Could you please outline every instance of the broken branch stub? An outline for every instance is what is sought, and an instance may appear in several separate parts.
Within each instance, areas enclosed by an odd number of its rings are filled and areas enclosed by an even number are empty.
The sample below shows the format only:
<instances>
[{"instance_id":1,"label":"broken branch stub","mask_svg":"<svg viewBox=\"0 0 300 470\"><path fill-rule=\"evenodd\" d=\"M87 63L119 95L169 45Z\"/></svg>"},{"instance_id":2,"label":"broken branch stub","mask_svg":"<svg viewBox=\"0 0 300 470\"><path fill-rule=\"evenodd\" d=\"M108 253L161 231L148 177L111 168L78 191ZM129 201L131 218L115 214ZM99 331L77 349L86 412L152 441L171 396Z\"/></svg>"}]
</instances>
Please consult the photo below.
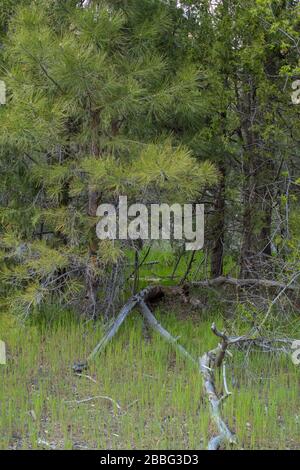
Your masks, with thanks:
<instances>
[{"instance_id":1,"label":"broken branch stub","mask_svg":"<svg viewBox=\"0 0 300 470\"><path fill-rule=\"evenodd\" d=\"M236 440L234 435L228 427L222 418L220 409L221 405L229 395L219 397L216 390L215 381L215 369L221 367L229 344L229 341L225 334L218 331L214 323L211 328L214 334L222 339L221 343L214 349L204 354L200 359L200 370L202 374L204 382L204 388L209 400L212 420L213 420L219 433L220 434L210 440L208 446L208 450L218 450L224 443L235 444Z\"/></svg>"}]
</instances>

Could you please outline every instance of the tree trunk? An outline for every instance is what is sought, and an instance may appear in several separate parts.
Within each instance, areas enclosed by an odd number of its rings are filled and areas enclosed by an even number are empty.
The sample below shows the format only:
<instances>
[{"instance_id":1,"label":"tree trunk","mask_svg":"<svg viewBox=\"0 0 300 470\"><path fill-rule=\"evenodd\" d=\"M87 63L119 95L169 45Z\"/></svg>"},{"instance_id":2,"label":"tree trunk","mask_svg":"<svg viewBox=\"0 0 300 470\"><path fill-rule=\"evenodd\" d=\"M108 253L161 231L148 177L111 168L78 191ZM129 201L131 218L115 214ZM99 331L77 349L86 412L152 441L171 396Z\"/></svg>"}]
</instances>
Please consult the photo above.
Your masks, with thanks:
<instances>
[{"instance_id":1,"label":"tree trunk","mask_svg":"<svg viewBox=\"0 0 300 470\"><path fill-rule=\"evenodd\" d=\"M240 266L240 274L242 278L256 276L263 273L265 269L266 262L271 254L271 230L273 205L272 196L272 187L270 184L274 179L274 164L270 157L265 154L263 137L253 127L258 125L260 117L259 105L255 87L250 77L251 90L242 98L240 107L241 117L241 133L243 141L244 154L243 167L243 180L242 201L244 206Z\"/></svg>"},{"instance_id":2,"label":"tree trunk","mask_svg":"<svg viewBox=\"0 0 300 470\"><path fill-rule=\"evenodd\" d=\"M215 211L213 225L213 234L214 240L211 253L211 277L216 278L223 275L224 247L225 221L225 198L226 172L225 165L219 166L219 169L222 177L219 185L217 190L214 205L214 209Z\"/></svg>"},{"instance_id":3,"label":"tree trunk","mask_svg":"<svg viewBox=\"0 0 300 470\"><path fill-rule=\"evenodd\" d=\"M87 300L86 312L94 318L97 316L97 298L101 280L97 272L98 262L97 258L98 242L96 234L96 221L91 228L89 238L89 258L86 269L85 281L86 289L86 302ZM94 138L92 142L90 151L94 155L95 159L101 158L101 151L98 140L98 136L100 120L100 116L98 112L91 112L91 120L94 133ZM89 217L96 217L97 209L100 202L101 192L96 188L92 186L89 186L88 191L87 213Z\"/></svg>"}]
</instances>

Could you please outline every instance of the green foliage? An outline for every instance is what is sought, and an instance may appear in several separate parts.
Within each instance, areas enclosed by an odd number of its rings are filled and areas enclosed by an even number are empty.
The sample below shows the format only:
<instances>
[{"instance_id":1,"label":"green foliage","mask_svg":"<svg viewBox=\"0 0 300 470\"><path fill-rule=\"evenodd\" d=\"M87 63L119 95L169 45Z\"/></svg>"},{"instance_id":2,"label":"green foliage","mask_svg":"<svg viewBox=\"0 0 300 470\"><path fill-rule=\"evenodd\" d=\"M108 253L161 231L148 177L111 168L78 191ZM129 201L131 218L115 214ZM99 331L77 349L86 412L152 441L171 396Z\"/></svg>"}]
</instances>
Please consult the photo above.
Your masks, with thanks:
<instances>
[{"instance_id":1,"label":"green foliage","mask_svg":"<svg viewBox=\"0 0 300 470\"><path fill-rule=\"evenodd\" d=\"M297 216L297 144L300 128L297 106L292 106L288 88L299 68L297 3L238 0L221 1L212 11L207 0L181 2L181 9L175 3L154 0L92 1L87 9L75 1L39 0L14 3L7 0L3 3L1 22L3 45L1 52L2 74L8 89L7 105L0 108L0 148L1 192L0 225L1 237L13 234L19 241L19 248L42 242L48 247L54 260L64 257L63 266L54 262L56 268L41 270L31 260L34 275L28 275L29 266L25 269L23 282L14 248L4 247L2 269L18 273L19 283L3 289L9 297L16 295L16 289L41 288L44 300L55 292L45 287L63 275L64 283L57 282L57 295L62 299L68 286L73 283L84 286L81 293L83 300L89 279L87 272L100 273L97 285L102 285L103 266L112 266L126 246L115 244L109 256L95 236L95 202L115 202L122 193L135 202L193 202L205 199L210 207L207 223L210 249L221 229L223 248L234 272L249 232L248 252L260 254L266 245L266 231L272 233L272 256L288 263L283 272L288 276L296 264L299 249L296 225ZM223 211L217 209L218 185L225 178ZM286 219L294 226L277 231L278 217L282 228ZM271 201L271 223L268 217L268 200Z\"/></svg>"},{"instance_id":2,"label":"green foliage","mask_svg":"<svg viewBox=\"0 0 300 470\"><path fill-rule=\"evenodd\" d=\"M5 45L5 59L8 105L1 112L0 150L2 171L6 176L2 189L8 207L1 209L3 241L2 268L8 305L35 306L56 294L62 302L86 283L85 270L100 276L104 266L113 264L122 256L121 247L104 245L95 239L95 216L88 211L91 192L101 192L101 202L112 202L120 193L142 202L154 197L164 197L164 202L173 201L175 194L184 202L193 200L205 186L215 184L219 177L213 163L197 161L189 144L183 145L171 129L175 122L188 132L196 128L201 98L198 86L198 71L187 55L187 44L180 35L176 37L176 55L174 55L174 31L182 21L175 6L147 0L119 5L114 2L93 2L89 8L81 8L74 2L67 2L62 9L57 2L33 1L30 9L19 5L11 19ZM17 237L17 245L6 245L5 238L11 234ZM15 253L22 250L21 259Z\"/></svg>"}]
</instances>

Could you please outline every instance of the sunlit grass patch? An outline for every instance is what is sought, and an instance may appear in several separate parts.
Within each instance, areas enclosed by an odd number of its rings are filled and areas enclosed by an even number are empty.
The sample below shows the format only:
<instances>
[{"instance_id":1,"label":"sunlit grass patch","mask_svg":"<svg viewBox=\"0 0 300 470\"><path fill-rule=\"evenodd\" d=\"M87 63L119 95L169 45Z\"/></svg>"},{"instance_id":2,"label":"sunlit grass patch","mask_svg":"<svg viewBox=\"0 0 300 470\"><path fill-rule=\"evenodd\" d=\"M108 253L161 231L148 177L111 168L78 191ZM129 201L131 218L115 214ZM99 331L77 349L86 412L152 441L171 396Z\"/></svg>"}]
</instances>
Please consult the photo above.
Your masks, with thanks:
<instances>
[{"instance_id":1,"label":"sunlit grass patch","mask_svg":"<svg viewBox=\"0 0 300 470\"><path fill-rule=\"evenodd\" d=\"M1 317L0 322L1 339L7 343L8 365L0 367L1 382L0 389L0 448L38 449L47 444L59 449L84 448L111 449L201 449L206 447L209 439L215 432L209 416L207 401L202 389L202 380L197 368L183 359L155 333L145 331L140 315L136 313L126 321L115 339L95 361L84 377L75 376L72 370L73 363L86 357L103 333L102 324L83 323L56 309L53 320L49 326L43 319L25 327L14 320ZM298 448L300 441L299 392L299 367L294 366L289 357L281 357L260 353L247 355L233 350L234 356L227 366L227 382L234 395L225 402L223 414L238 435L238 447L246 449L273 448ZM157 312L158 317L165 327L196 357L216 346L217 339L210 333L210 321L197 322L187 319L179 319L176 315ZM222 377L218 379L218 386L222 388ZM218 319L218 325L222 328L222 320Z\"/></svg>"}]
</instances>

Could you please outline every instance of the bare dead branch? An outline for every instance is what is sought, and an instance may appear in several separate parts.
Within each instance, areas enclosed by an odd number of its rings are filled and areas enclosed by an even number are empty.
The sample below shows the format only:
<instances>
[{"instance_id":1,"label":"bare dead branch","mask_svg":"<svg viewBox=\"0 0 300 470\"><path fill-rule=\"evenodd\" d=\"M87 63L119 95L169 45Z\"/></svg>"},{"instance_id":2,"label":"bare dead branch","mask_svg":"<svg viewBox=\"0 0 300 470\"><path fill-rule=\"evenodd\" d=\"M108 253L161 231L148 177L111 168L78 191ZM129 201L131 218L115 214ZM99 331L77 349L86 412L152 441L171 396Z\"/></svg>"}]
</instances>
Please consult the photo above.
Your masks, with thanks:
<instances>
[{"instance_id":1,"label":"bare dead branch","mask_svg":"<svg viewBox=\"0 0 300 470\"><path fill-rule=\"evenodd\" d=\"M228 390L225 365L224 361L226 354L230 354L228 348L232 346L242 346L243 344L257 346L262 350L268 352L278 351L283 352L290 352L291 343L295 340L287 338L265 338L257 336L257 331L252 336L227 336L226 333L219 331L214 323L210 330L221 340L218 346L214 349L204 354L199 360L199 364L184 347L179 344L176 338L171 335L158 321L153 314L146 302L147 302L165 295L165 291L172 289L175 294L182 293L183 288L171 288L160 286L150 286L129 299L122 309L111 328L96 346L85 363L75 365L74 369L77 374L87 367L88 363L96 357L105 348L108 343L115 335L126 318L135 307L139 307L144 318L154 330L155 330L183 356L196 366L202 375L204 382L204 386L210 405L211 415L219 434L210 440L208 447L209 450L216 450L226 443L232 445L236 443L236 439L234 434L229 428L221 416L221 405L231 394ZM221 396L218 395L215 384L215 370L222 367L224 388L225 394ZM108 397L98 396L74 402L83 403L98 398L104 398L112 400ZM273 281L264 281L265 285L274 287ZM292 287L292 281L291 283L284 287L285 290ZM273 345L281 345L281 349L274 347ZM229 280L235 284L237 280ZM218 282L222 285L223 278ZM276 288L278 288L278 283L274 283Z\"/></svg>"},{"instance_id":2,"label":"bare dead branch","mask_svg":"<svg viewBox=\"0 0 300 470\"><path fill-rule=\"evenodd\" d=\"M174 346L177 351L181 353L184 357L188 359L193 363L197 365L197 361L190 355L184 347L177 343L177 339L172 336L168 331L164 329L160 323L157 320L145 302L140 302L139 305L141 311L145 319L150 325L153 329L157 331L165 340Z\"/></svg>"},{"instance_id":3,"label":"bare dead branch","mask_svg":"<svg viewBox=\"0 0 300 470\"><path fill-rule=\"evenodd\" d=\"M79 400L75 400L67 401L64 403L71 404L77 404L77 405L85 403L99 399L103 399L109 401L114 405L116 406L118 410L121 410L121 406L113 399L112 398L107 396L98 395L96 396L90 397L83 399Z\"/></svg>"},{"instance_id":4,"label":"bare dead branch","mask_svg":"<svg viewBox=\"0 0 300 470\"><path fill-rule=\"evenodd\" d=\"M293 278L292 282L286 285L277 281L270 280L266 279L238 279L230 277L221 276L214 279L210 279L203 281L192 282L190 285L196 287L220 287L223 285L231 285L240 288L257 287L269 289L284 289L284 291L289 290L296 290L300 288L295 284L295 279Z\"/></svg>"}]
</instances>

